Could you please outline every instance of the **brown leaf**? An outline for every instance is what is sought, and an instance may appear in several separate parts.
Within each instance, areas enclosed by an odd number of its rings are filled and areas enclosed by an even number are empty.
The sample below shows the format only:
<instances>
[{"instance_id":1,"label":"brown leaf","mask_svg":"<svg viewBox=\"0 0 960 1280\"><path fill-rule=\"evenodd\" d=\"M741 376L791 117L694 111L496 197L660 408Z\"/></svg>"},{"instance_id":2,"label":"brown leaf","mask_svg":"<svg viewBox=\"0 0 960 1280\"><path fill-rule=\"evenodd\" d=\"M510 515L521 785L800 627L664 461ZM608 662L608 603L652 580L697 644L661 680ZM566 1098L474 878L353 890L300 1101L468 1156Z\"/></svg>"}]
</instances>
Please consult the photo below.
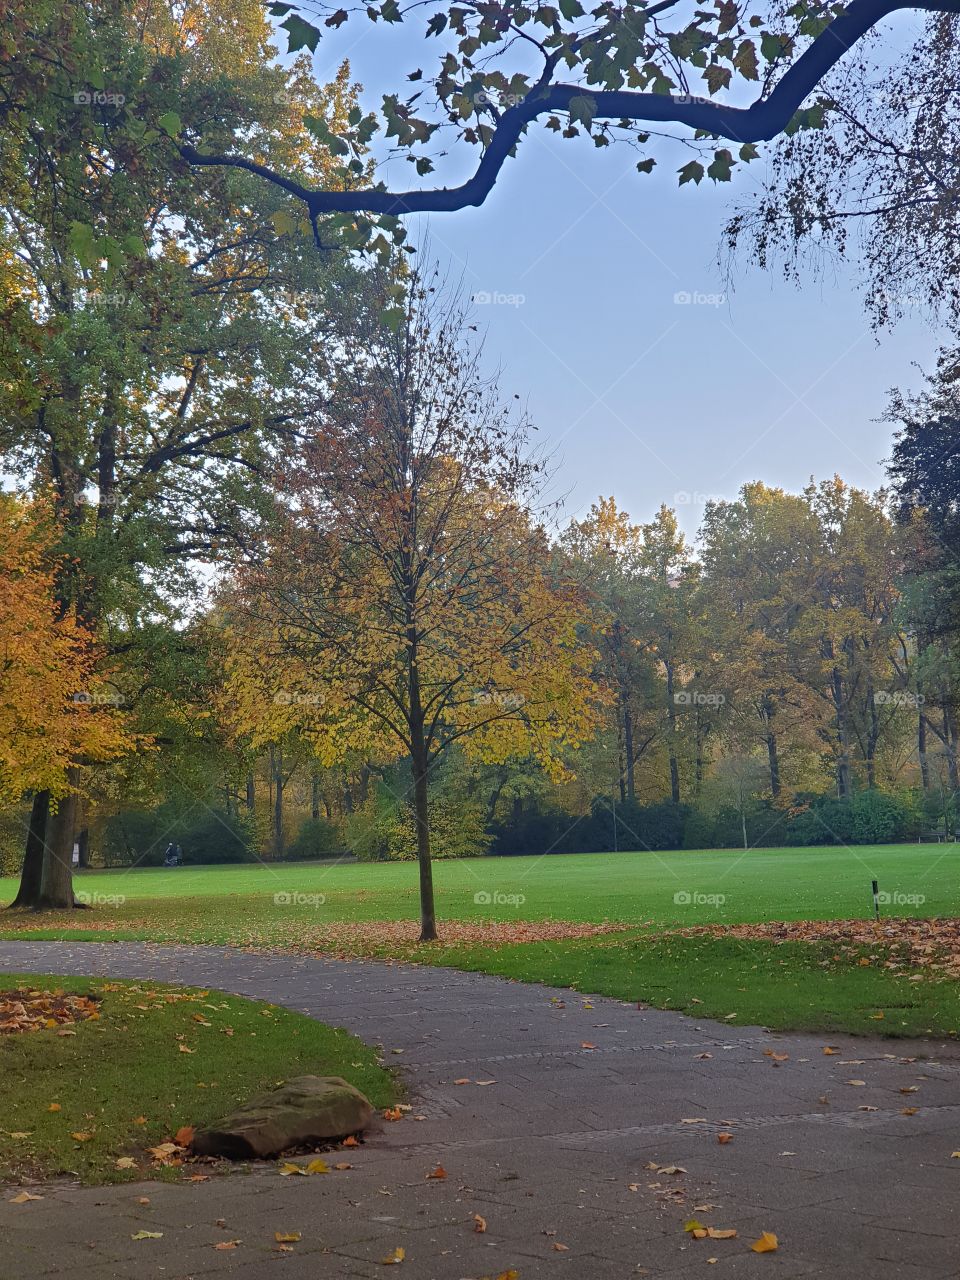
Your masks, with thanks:
<instances>
[{"instance_id":1,"label":"brown leaf","mask_svg":"<svg viewBox=\"0 0 960 1280\"><path fill-rule=\"evenodd\" d=\"M173 1140L179 1147L188 1148L192 1143L195 1134L195 1130L194 1126L186 1125L178 1129Z\"/></svg>"},{"instance_id":2,"label":"brown leaf","mask_svg":"<svg viewBox=\"0 0 960 1280\"><path fill-rule=\"evenodd\" d=\"M733 1134L726 1131L717 1133L717 1139L718 1143L723 1144L730 1143L733 1139Z\"/></svg>"},{"instance_id":3,"label":"brown leaf","mask_svg":"<svg viewBox=\"0 0 960 1280\"><path fill-rule=\"evenodd\" d=\"M405 1256L405 1250L399 1246L381 1260L383 1265L393 1265L403 1263Z\"/></svg>"},{"instance_id":4,"label":"brown leaf","mask_svg":"<svg viewBox=\"0 0 960 1280\"><path fill-rule=\"evenodd\" d=\"M485 1233L487 1230L487 1222L480 1214L473 1214L473 1220L474 1224L473 1229L475 1233Z\"/></svg>"},{"instance_id":5,"label":"brown leaf","mask_svg":"<svg viewBox=\"0 0 960 1280\"><path fill-rule=\"evenodd\" d=\"M429 1180L439 1180L446 1179L447 1173L442 1165L438 1164L433 1171L429 1172L425 1177Z\"/></svg>"}]
</instances>

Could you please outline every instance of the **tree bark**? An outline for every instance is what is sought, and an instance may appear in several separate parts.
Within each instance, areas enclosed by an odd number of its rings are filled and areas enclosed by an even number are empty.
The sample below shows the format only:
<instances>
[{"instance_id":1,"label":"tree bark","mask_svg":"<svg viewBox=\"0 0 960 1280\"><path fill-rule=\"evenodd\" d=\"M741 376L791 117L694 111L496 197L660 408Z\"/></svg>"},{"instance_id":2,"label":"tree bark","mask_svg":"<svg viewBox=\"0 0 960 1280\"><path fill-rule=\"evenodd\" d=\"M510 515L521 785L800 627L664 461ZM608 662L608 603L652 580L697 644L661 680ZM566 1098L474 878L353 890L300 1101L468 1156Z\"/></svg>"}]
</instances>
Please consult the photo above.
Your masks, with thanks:
<instances>
[{"instance_id":1,"label":"tree bark","mask_svg":"<svg viewBox=\"0 0 960 1280\"><path fill-rule=\"evenodd\" d=\"M776 734L768 731L766 738L766 742L771 791L773 798L779 797L781 790L780 770Z\"/></svg>"},{"instance_id":2,"label":"tree bark","mask_svg":"<svg viewBox=\"0 0 960 1280\"><path fill-rule=\"evenodd\" d=\"M36 908L39 903L44 849L47 831L50 799L50 791L41 791L34 795L25 846L25 852L19 888L16 897L10 906L14 908Z\"/></svg>"},{"instance_id":3,"label":"tree bark","mask_svg":"<svg viewBox=\"0 0 960 1280\"><path fill-rule=\"evenodd\" d=\"M672 663L665 663L667 682L667 714L669 729L669 762L671 789L671 798L674 804L680 804L680 786L678 762L675 751L676 729L676 715L674 697L674 683Z\"/></svg>"},{"instance_id":4,"label":"tree bark","mask_svg":"<svg viewBox=\"0 0 960 1280\"><path fill-rule=\"evenodd\" d=\"M253 812L255 807L255 780L252 773L247 775L246 784L246 807L248 811Z\"/></svg>"},{"instance_id":5,"label":"tree bark","mask_svg":"<svg viewBox=\"0 0 960 1280\"><path fill-rule=\"evenodd\" d=\"M414 806L417 840L421 917L420 942L437 940L437 935L430 841L428 783L429 761L425 733L415 638L412 634L408 667L409 725L414 796Z\"/></svg>"},{"instance_id":6,"label":"tree bark","mask_svg":"<svg viewBox=\"0 0 960 1280\"><path fill-rule=\"evenodd\" d=\"M925 715L921 711L918 716L917 741L918 755L922 787L925 792L930 789L930 774L927 747L927 728Z\"/></svg>"},{"instance_id":7,"label":"tree bark","mask_svg":"<svg viewBox=\"0 0 960 1280\"><path fill-rule=\"evenodd\" d=\"M57 810L48 823L48 834L43 862L39 899L37 904L40 909L69 909L75 906L72 879L72 856L75 833L78 798L76 792L72 792L59 800ZM80 771L73 765L68 771L68 781L75 786Z\"/></svg>"},{"instance_id":8,"label":"tree bark","mask_svg":"<svg viewBox=\"0 0 960 1280\"><path fill-rule=\"evenodd\" d=\"M624 798L632 803L635 799L635 767L633 725L629 703L625 698L623 713L624 739L624 749L626 768L626 794Z\"/></svg>"},{"instance_id":9,"label":"tree bark","mask_svg":"<svg viewBox=\"0 0 960 1280\"><path fill-rule=\"evenodd\" d=\"M77 837L78 849L78 867L85 869L89 867L89 826L83 826L79 832Z\"/></svg>"},{"instance_id":10,"label":"tree bark","mask_svg":"<svg viewBox=\"0 0 960 1280\"><path fill-rule=\"evenodd\" d=\"M320 817L320 780L318 775L314 773L311 779L311 816L314 821L318 821Z\"/></svg>"}]
</instances>

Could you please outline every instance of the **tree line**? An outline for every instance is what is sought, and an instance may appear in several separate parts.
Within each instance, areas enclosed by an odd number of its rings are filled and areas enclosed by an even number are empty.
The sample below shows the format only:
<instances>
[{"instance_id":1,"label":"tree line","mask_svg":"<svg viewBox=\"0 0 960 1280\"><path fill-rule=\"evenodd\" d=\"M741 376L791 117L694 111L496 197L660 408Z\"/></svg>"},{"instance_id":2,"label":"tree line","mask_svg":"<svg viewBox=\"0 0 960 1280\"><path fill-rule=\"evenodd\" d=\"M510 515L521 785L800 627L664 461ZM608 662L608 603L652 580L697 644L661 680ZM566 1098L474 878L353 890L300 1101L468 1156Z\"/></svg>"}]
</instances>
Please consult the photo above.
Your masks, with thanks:
<instances>
[{"instance_id":1,"label":"tree line","mask_svg":"<svg viewBox=\"0 0 960 1280\"><path fill-rule=\"evenodd\" d=\"M257 166L322 191L369 189L375 128L347 65L323 85L305 55L280 63L269 18L259 3L10 5L0 67L0 452L9 490L1 496L0 779L5 859L20 876L20 907L73 907L72 860L151 861L172 837L197 858L336 853L418 860L424 937L434 936L431 859L479 852L774 841L951 831L957 784L955 614L957 361L950 351L919 397L893 397L890 490L868 495L833 478L792 495L759 482L707 507L698 536L688 543L667 506L639 524L607 497L572 522L545 502L549 468L518 402L488 378L469 310L430 266L417 266L397 219L304 215L289 182L263 181ZM810 119L784 163L811 166ZM202 164L204 154L258 155L247 165ZM783 57L767 42L772 77Z\"/></svg>"}]
</instances>

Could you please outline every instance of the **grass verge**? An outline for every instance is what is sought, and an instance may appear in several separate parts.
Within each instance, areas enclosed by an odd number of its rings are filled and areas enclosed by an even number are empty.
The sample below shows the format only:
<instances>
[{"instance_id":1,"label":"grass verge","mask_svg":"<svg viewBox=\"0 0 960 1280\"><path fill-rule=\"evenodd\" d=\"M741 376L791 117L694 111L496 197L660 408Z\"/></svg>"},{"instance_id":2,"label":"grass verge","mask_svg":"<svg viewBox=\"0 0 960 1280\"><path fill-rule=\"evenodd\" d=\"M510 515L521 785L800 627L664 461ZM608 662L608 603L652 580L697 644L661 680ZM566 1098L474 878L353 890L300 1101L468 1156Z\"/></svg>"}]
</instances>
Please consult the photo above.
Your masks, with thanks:
<instances>
[{"instance_id":1,"label":"grass verge","mask_svg":"<svg viewBox=\"0 0 960 1280\"><path fill-rule=\"evenodd\" d=\"M606 995L743 1026L757 1024L780 1030L886 1035L898 1037L957 1036L960 1026L960 982L924 975L917 980L884 968L888 958L884 948L858 948L855 955L841 955L830 943L749 941L727 938L675 935L656 937L607 937L578 941L419 950L415 955L421 962L489 973L522 981L570 987L584 994Z\"/></svg>"},{"instance_id":2,"label":"grass verge","mask_svg":"<svg viewBox=\"0 0 960 1280\"><path fill-rule=\"evenodd\" d=\"M2 974L0 989L30 988L81 993L99 998L99 1018L70 1024L75 1034L61 1034L55 1029L0 1035L0 1078L3 1082L0 1179L17 1180L69 1175L89 1184L157 1177L173 1179L201 1171L195 1166L170 1167L157 1164L147 1152L186 1125L199 1126L213 1121L257 1091L299 1074L341 1075L355 1085L379 1108L391 1104L397 1094L392 1076L379 1064L376 1052L350 1034L279 1007L204 990L156 984ZM133 1168L116 1167L123 1159L133 1159Z\"/></svg>"}]
</instances>

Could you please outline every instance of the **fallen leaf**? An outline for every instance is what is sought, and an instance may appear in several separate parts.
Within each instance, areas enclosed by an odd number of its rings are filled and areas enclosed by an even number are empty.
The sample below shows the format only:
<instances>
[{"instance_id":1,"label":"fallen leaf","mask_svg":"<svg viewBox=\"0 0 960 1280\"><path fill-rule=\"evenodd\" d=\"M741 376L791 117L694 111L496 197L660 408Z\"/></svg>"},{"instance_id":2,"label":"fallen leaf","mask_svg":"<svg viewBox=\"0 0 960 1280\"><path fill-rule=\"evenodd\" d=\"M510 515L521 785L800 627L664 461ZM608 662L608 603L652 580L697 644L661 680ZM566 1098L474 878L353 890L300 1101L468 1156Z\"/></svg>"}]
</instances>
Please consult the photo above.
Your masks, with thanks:
<instances>
[{"instance_id":1,"label":"fallen leaf","mask_svg":"<svg viewBox=\"0 0 960 1280\"><path fill-rule=\"evenodd\" d=\"M117 1159L115 1163L115 1168L119 1170L128 1169L133 1169L137 1168L136 1160L131 1157L125 1156Z\"/></svg>"},{"instance_id":2,"label":"fallen leaf","mask_svg":"<svg viewBox=\"0 0 960 1280\"><path fill-rule=\"evenodd\" d=\"M458 1078L453 1081L453 1084L457 1086L461 1086L470 1084L471 1082L469 1078Z\"/></svg>"},{"instance_id":3,"label":"fallen leaf","mask_svg":"<svg viewBox=\"0 0 960 1280\"><path fill-rule=\"evenodd\" d=\"M473 1219L474 1225L473 1229L475 1233L485 1233L487 1229L487 1222L480 1214L474 1214Z\"/></svg>"},{"instance_id":4,"label":"fallen leaf","mask_svg":"<svg viewBox=\"0 0 960 1280\"><path fill-rule=\"evenodd\" d=\"M569 1247L564 1244L555 1241L552 1245L553 1250L561 1252L569 1251Z\"/></svg>"},{"instance_id":5,"label":"fallen leaf","mask_svg":"<svg viewBox=\"0 0 960 1280\"><path fill-rule=\"evenodd\" d=\"M283 1177L301 1175L305 1176L305 1170L303 1166L290 1162L285 1162L280 1166L278 1172Z\"/></svg>"},{"instance_id":6,"label":"fallen leaf","mask_svg":"<svg viewBox=\"0 0 960 1280\"><path fill-rule=\"evenodd\" d=\"M833 1047L829 1046L825 1046L822 1051L824 1055L834 1055L841 1051Z\"/></svg>"},{"instance_id":7,"label":"fallen leaf","mask_svg":"<svg viewBox=\"0 0 960 1280\"><path fill-rule=\"evenodd\" d=\"M584 1040L581 1044L581 1048L585 1050L592 1050L596 1049L596 1045L592 1043Z\"/></svg>"},{"instance_id":8,"label":"fallen leaf","mask_svg":"<svg viewBox=\"0 0 960 1280\"><path fill-rule=\"evenodd\" d=\"M480 1087L484 1087L492 1085L498 1082L493 1079L487 1079L485 1080L476 1080L475 1084Z\"/></svg>"},{"instance_id":9,"label":"fallen leaf","mask_svg":"<svg viewBox=\"0 0 960 1280\"><path fill-rule=\"evenodd\" d=\"M346 1162L338 1162L333 1165L333 1168L338 1171L347 1170L353 1167L350 1163Z\"/></svg>"},{"instance_id":10,"label":"fallen leaf","mask_svg":"<svg viewBox=\"0 0 960 1280\"><path fill-rule=\"evenodd\" d=\"M717 1141L721 1144L726 1144L733 1140L733 1134L725 1131L717 1133Z\"/></svg>"},{"instance_id":11,"label":"fallen leaf","mask_svg":"<svg viewBox=\"0 0 960 1280\"><path fill-rule=\"evenodd\" d=\"M706 1233L708 1238L713 1239L729 1239L736 1238L738 1233L736 1229L720 1229L708 1227Z\"/></svg>"},{"instance_id":12,"label":"fallen leaf","mask_svg":"<svg viewBox=\"0 0 960 1280\"><path fill-rule=\"evenodd\" d=\"M181 1043L178 1047L179 1052L186 1054L192 1054L196 1051L192 1049ZM219 1246L214 1246L219 1248Z\"/></svg>"},{"instance_id":13,"label":"fallen leaf","mask_svg":"<svg viewBox=\"0 0 960 1280\"><path fill-rule=\"evenodd\" d=\"M426 1175L427 1180L441 1180L447 1178L447 1172L439 1163L434 1170Z\"/></svg>"},{"instance_id":14,"label":"fallen leaf","mask_svg":"<svg viewBox=\"0 0 960 1280\"><path fill-rule=\"evenodd\" d=\"M863 1087L867 1084L864 1080L858 1079L852 1079L845 1082L848 1086L858 1087Z\"/></svg>"},{"instance_id":15,"label":"fallen leaf","mask_svg":"<svg viewBox=\"0 0 960 1280\"><path fill-rule=\"evenodd\" d=\"M163 1234L162 1232L154 1232L142 1230L130 1236L132 1240L137 1241L147 1239L157 1239L162 1238Z\"/></svg>"},{"instance_id":16,"label":"fallen leaf","mask_svg":"<svg viewBox=\"0 0 960 1280\"><path fill-rule=\"evenodd\" d=\"M402 1118L403 1112L399 1107L394 1107L392 1108L388 1108L383 1111L383 1118L388 1121L398 1121Z\"/></svg>"},{"instance_id":17,"label":"fallen leaf","mask_svg":"<svg viewBox=\"0 0 960 1280\"><path fill-rule=\"evenodd\" d=\"M191 1145L195 1132L195 1128L189 1125L185 1125L178 1129L173 1140L180 1147L187 1148Z\"/></svg>"},{"instance_id":18,"label":"fallen leaf","mask_svg":"<svg viewBox=\"0 0 960 1280\"><path fill-rule=\"evenodd\" d=\"M218 1251L226 1251L235 1249L242 1241L238 1239L219 1242L212 1247Z\"/></svg>"},{"instance_id":19,"label":"fallen leaf","mask_svg":"<svg viewBox=\"0 0 960 1280\"><path fill-rule=\"evenodd\" d=\"M757 1253L771 1252L778 1249L778 1240L776 1235L771 1232L763 1232L759 1238L751 1244L751 1250Z\"/></svg>"},{"instance_id":20,"label":"fallen leaf","mask_svg":"<svg viewBox=\"0 0 960 1280\"><path fill-rule=\"evenodd\" d=\"M295 1243L300 1241L302 1237L301 1232L293 1232L287 1233L275 1232L275 1241L278 1243Z\"/></svg>"},{"instance_id":21,"label":"fallen leaf","mask_svg":"<svg viewBox=\"0 0 960 1280\"><path fill-rule=\"evenodd\" d=\"M23 1204L32 1201L44 1199L42 1195L33 1194L24 1190L8 1202L15 1204Z\"/></svg>"},{"instance_id":22,"label":"fallen leaf","mask_svg":"<svg viewBox=\"0 0 960 1280\"><path fill-rule=\"evenodd\" d=\"M323 1160L319 1158L315 1158L306 1165L305 1171L307 1175L320 1174L327 1174L330 1170L328 1164Z\"/></svg>"},{"instance_id":23,"label":"fallen leaf","mask_svg":"<svg viewBox=\"0 0 960 1280\"><path fill-rule=\"evenodd\" d=\"M75 1140L79 1142L85 1142L91 1140L93 1135L89 1132L85 1131L81 1131L77 1132L73 1132L70 1136Z\"/></svg>"},{"instance_id":24,"label":"fallen leaf","mask_svg":"<svg viewBox=\"0 0 960 1280\"><path fill-rule=\"evenodd\" d=\"M908 1094L920 1091L919 1090L919 1086L909 1086L905 1087L901 1087L899 1091L902 1094Z\"/></svg>"},{"instance_id":25,"label":"fallen leaf","mask_svg":"<svg viewBox=\"0 0 960 1280\"><path fill-rule=\"evenodd\" d=\"M61 1104L57 1103L50 1103L47 1109L50 1112L59 1112L61 1109Z\"/></svg>"},{"instance_id":26,"label":"fallen leaf","mask_svg":"<svg viewBox=\"0 0 960 1280\"><path fill-rule=\"evenodd\" d=\"M660 1174L665 1174L674 1175L683 1174L687 1172L685 1168L673 1165L668 1165L664 1166L659 1166L656 1171Z\"/></svg>"},{"instance_id":27,"label":"fallen leaf","mask_svg":"<svg viewBox=\"0 0 960 1280\"><path fill-rule=\"evenodd\" d=\"M915 1107L906 1107L901 1109L901 1115L911 1116L917 1114L919 1108Z\"/></svg>"},{"instance_id":28,"label":"fallen leaf","mask_svg":"<svg viewBox=\"0 0 960 1280\"><path fill-rule=\"evenodd\" d=\"M383 1265L391 1265L403 1263L405 1256L405 1250L399 1246L381 1260Z\"/></svg>"},{"instance_id":29,"label":"fallen leaf","mask_svg":"<svg viewBox=\"0 0 960 1280\"><path fill-rule=\"evenodd\" d=\"M343 1141L341 1145L345 1147L356 1147L360 1145L358 1139L353 1136L348 1136Z\"/></svg>"}]
</instances>

